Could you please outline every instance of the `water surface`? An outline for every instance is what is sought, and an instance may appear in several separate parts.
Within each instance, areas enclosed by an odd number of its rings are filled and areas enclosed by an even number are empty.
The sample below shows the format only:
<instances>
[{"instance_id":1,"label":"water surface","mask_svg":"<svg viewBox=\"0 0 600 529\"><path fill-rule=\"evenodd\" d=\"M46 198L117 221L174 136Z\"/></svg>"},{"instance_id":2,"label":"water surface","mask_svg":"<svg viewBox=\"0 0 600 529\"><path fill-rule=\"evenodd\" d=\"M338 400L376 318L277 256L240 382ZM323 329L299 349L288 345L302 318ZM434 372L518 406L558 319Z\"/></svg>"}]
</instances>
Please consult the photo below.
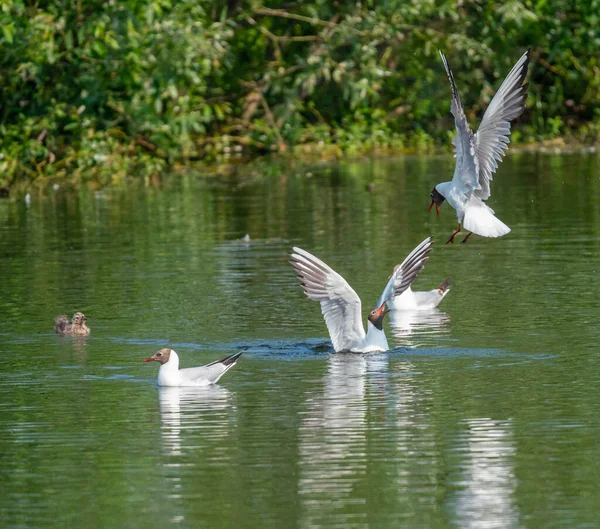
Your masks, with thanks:
<instances>
[{"instance_id":1,"label":"water surface","mask_svg":"<svg viewBox=\"0 0 600 529\"><path fill-rule=\"evenodd\" d=\"M10 528L91 527L332 528L509 528L600 527L600 392L598 271L600 250L600 165L597 155L515 155L505 160L494 181L490 204L513 231L497 241L473 236L467 245L444 245L457 220L446 203L439 218L427 214L430 187L453 174L452 156L402 158L306 167L295 165L243 172L221 181L193 174L168 178L160 188L95 190L63 188L32 198L31 203L0 201L0 480L0 526ZM453 287L438 311L426 315L402 314L385 323L392 352L368 356L333 353L318 304L305 299L286 257L293 244L315 253L345 277L363 299L364 317L377 299L394 265L429 234L439 241L414 287L429 290L450 275ZM184 366L198 366L244 348L245 354L216 387L193 389L156 387L157 366L140 361L166 345L177 350ZM51 333L54 315L84 311L93 334L85 339L60 338Z\"/></svg>"}]
</instances>

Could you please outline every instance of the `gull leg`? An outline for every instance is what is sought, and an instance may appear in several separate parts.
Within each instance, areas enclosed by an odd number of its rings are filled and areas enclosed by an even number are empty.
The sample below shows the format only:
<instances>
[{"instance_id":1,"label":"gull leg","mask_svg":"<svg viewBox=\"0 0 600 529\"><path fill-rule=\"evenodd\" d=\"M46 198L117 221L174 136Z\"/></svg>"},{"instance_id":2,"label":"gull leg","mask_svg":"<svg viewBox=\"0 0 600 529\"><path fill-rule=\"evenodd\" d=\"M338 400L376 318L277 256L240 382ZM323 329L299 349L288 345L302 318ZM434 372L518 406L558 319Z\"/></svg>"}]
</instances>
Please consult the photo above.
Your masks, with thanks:
<instances>
[{"instance_id":1,"label":"gull leg","mask_svg":"<svg viewBox=\"0 0 600 529\"><path fill-rule=\"evenodd\" d=\"M468 232L470 233L461 241L461 244L466 244L469 238L472 234L472 232Z\"/></svg>"},{"instance_id":2,"label":"gull leg","mask_svg":"<svg viewBox=\"0 0 600 529\"><path fill-rule=\"evenodd\" d=\"M457 234L461 232L461 226L459 222L457 229L453 231L453 232L448 240L447 242L446 240L446 244L450 243L454 243L454 239Z\"/></svg>"}]
</instances>

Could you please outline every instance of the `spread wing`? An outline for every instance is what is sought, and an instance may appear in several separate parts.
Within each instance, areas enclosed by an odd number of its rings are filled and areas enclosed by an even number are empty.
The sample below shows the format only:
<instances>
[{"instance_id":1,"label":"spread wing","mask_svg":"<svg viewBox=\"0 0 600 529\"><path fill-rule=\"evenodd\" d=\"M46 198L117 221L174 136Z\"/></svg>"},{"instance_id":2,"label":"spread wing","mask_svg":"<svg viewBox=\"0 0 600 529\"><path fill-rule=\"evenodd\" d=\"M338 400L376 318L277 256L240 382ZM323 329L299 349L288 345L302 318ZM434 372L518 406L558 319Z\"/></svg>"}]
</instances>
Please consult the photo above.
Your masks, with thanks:
<instances>
[{"instance_id":1,"label":"spread wing","mask_svg":"<svg viewBox=\"0 0 600 529\"><path fill-rule=\"evenodd\" d=\"M357 294L342 277L321 260L300 248L294 247L290 257L290 261L300 281L306 295L312 300L319 301L324 318L335 350L338 351L350 348L351 344L364 339L365 333L361 317L361 302Z\"/></svg>"},{"instance_id":2,"label":"spread wing","mask_svg":"<svg viewBox=\"0 0 600 529\"><path fill-rule=\"evenodd\" d=\"M451 112L455 119L455 125L457 134L452 143L455 147L456 159L456 167L452 182L462 193L465 197L469 197L473 191L479 187L475 155L475 136L469 126L460 98L451 69L444 54L440 50L439 53L447 73L450 83L452 91Z\"/></svg>"},{"instance_id":3,"label":"spread wing","mask_svg":"<svg viewBox=\"0 0 600 529\"><path fill-rule=\"evenodd\" d=\"M523 84L526 76L530 57L530 50L527 50L516 63L502 84L487 108L475 137L475 147L478 169L478 184L476 196L483 200L490 197L490 182L508 146L511 126L509 122L524 113L528 84Z\"/></svg>"},{"instance_id":4,"label":"spread wing","mask_svg":"<svg viewBox=\"0 0 600 529\"><path fill-rule=\"evenodd\" d=\"M396 296L400 296L410 285L423 268L429 257L433 242L431 237L428 237L417 246L406 258L400 265L396 266L376 306L381 306L384 302L391 303Z\"/></svg>"}]
</instances>

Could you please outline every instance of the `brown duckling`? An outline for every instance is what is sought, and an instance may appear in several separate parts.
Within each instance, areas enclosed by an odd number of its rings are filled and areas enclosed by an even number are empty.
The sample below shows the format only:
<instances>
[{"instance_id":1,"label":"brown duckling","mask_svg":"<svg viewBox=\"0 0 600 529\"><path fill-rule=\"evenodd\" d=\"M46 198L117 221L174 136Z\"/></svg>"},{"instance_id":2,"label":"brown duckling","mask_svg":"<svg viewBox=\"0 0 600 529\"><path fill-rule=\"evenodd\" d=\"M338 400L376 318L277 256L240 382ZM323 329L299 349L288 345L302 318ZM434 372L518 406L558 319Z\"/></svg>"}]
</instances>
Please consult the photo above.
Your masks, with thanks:
<instances>
[{"instance_id":1,"label":"brown duckling","mask_svg":"<svg viewBox=\"0 0 600 529\"><path fill-rule=\"evenodd\" d=\"M61 315L56 317L54 330L57 334L77 336L86 336L90 334L90 330L85 323L87 320L86 316L81 312L77 312L73 315L72 322L69 321L66 315Z\"/></svg>"}]
</instances>

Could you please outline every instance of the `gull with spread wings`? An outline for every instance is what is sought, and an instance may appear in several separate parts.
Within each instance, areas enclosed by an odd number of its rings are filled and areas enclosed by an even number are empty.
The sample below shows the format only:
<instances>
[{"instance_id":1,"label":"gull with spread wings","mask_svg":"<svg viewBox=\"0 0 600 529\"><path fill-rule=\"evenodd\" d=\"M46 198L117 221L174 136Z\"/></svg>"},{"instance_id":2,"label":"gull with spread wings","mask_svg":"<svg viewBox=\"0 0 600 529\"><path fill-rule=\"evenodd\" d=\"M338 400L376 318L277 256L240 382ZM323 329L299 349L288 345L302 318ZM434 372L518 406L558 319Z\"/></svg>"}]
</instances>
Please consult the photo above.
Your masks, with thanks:
<instances>
[{"instance_id":1,"label":"gull with spread wings","mask_svg":"<svg viewBox=\"0 0 600 529\"><path fill-rule=\"evenodd\" d=\"M395 296L399 296L407 289L428 260L432 245L432 240L429 236L413 250L400 266L395 269L377 303L376 308L371 311L368 317L368 328L366 334L363 326L360 299L344 278L322 261L305 250L295 247L290 255L290 261L300 281L306 295L312 300L320 302L322 311L334 348L336 352L345 351L362 353L383 352L389 349L383 326L383 320L388 311L384 308L388 302L392 303Z\"/></svg>"},{"instance_id":2,"label":"gull with spread wings","mask_svg":"<svg viewBox=\"0 0 600 529\"><path fill-rule=\"evenodd\" d=\"M457 134L453 142L456 153L456 166L452 181L437 184L430 193L432 199L429 211L435 205L438 216L441 205L445 199L457 212L458 226L446 243L452 243L462 227L470 232L461 243L465 243L473 233L486 237L500 237L510 232L510 228L494 216L494 211L483 202L490 197L490 183L508 145L511 125L510 121L521 115L525 109L528 83L524 83L530 57L530 49L521 56L500 87L485 112L478 131L474 134L470 129L451 70L444 54L439 51L452 88L451 111L455 119Z\"/></svg>"}]
</instances>

